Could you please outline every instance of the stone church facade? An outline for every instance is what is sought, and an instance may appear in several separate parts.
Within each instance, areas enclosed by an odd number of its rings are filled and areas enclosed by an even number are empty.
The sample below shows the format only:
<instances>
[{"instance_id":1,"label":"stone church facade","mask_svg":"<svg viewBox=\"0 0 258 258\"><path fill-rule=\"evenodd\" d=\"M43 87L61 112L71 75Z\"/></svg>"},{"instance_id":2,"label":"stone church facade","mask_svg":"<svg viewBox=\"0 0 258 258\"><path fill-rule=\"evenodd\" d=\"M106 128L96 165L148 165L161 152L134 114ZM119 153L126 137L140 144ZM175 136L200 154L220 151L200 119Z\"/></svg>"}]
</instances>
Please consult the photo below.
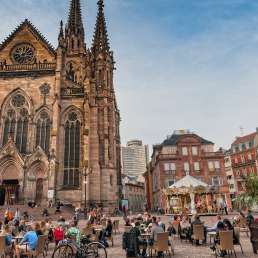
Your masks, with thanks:
<instances>
[{"instance_id":1,"label":"stone church facade","mask_svg":"<svg viewBox=\"0 0 258 258\"><path fill-rule=\"evenodd\" d=\"M37 29L27 20L21 23L16 29L0 46L0 160L0 203L35 201L39 203L44 203L50 200L58 200L78 206L84 204L86 198L88 204L94 203L110 208L116 207L121 194L120 135L119 131L120 116L116 100L113 82L114 61L113 53L110 49L104 13L104 5L103 0L98 0L98 12L92 46L87 49L81 11L80 0L71 0L68 20L65 27L61 21L57 49L53 48Z\"/></svg>"}]
</instances>

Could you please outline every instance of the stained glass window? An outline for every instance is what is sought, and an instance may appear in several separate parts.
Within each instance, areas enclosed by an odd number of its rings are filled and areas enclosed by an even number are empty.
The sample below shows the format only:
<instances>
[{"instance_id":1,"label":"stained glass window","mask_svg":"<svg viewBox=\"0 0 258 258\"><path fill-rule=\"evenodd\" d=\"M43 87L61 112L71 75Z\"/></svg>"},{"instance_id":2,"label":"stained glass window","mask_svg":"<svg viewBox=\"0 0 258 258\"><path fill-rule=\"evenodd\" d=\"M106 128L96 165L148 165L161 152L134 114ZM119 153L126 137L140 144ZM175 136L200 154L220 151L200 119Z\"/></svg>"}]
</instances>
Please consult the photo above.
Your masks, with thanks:
<instances>
[{"instance_id":1,"label":"stained glass window","mask_svg":"<svg viewBox=\"0 0 258 258\"><path fill-rule=\"evenodd\" d=\"M51 122L49 116L47 112L44 111L40 113L40 116L38 120L37 119L36 134L36 146L40 146L47 154L49 153L50 137Z\"/></svg>"},{"instance_id":2,"label":"stained glass window","mask_svg":"<svg viewBox=\"0 0 258 258\"><path fill-rule=\"evenodd\" d=\"M80 122L76 113L72 112L68 115L68 119L65 124L65 137L64 160L64 186L70 188L79 187L80 181L80 126Z\"/></svg>"},{"instance_id":3,"label":"stained glass window","mask_svg":"<svg viewBox=\"0 0 258 258\"><path fill-rule=\"evenodd\" d=\"M6 116L4 121L3 140L3 145L7 143L7 142L10 136L11 137L15 143L17 148L19 152L25 154L27 150L28 125L29 121L28 118L28 110L24 107L25 103L25 98L20 94L16 94L12 99L11 101L13 108L7 111Z\"/></svg>"}]
</instances>

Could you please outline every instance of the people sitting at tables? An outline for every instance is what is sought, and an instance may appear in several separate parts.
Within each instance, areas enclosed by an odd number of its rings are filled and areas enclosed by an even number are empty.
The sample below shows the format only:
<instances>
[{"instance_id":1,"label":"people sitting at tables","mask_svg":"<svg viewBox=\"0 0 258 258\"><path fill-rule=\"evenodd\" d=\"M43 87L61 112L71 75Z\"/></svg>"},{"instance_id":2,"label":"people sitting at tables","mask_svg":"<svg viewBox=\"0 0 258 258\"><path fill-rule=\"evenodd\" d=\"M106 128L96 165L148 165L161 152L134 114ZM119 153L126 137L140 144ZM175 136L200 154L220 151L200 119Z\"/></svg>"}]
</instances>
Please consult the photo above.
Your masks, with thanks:
<instances>
[{"instance_id":1,"label":"people sitting at tables","mask_svg":"<svg viewBox=\"0 0 258 258\"><path fill-rule=\"evenodd\" d=\"M131 235L132 234L136 237L137 247L137 251L138 255L145 256L146 256L147 245L147 241L145 241L145 240L141 238L140 226L140 222L138 221L136 221L135 224L130 231ZM140 245L142 248L142 254L140 251L140 247L139 249Z\"/></svg>"},{"instance_id":2,"label":"people sitting at tables","mask_svg":"<svg viewBox=\"0 0 258 258\"><path fill-rule=\"evenodd\" d=\"M55 244L58 245L58 243L64 239L64 231L62 227L61 223L58 223L53 232Z\"/></svg>"},{"instance_id":3,"label":"people sitting at tables","mask_svg":"<svg viewBox=\"0 0 258 258\"><path fill-rule=\"evenodd\" d=\"M17 244L15 248L16 253L16 257L19 258L20 258L20 254L26 253L27 251L30 252L35 250L37 245L38 239L38 237L36 233L31 225L30 224L27 228L28 231L27 232L24 236L18 246ZM28 245L24 245L25 242Z\"/></svg>"},{"instance_id":4,"label":"people sitting at tables","mask_svg":"<svg viewBox=\"0 0 258 258\"><path fill-rule=\"evenodd\" d=\"M195 215L194 219L191 223L191 235L193 232L193 225L204 225L204 223L202 222L199 215L197 215L199 214ZM204 226L204 243L206 243L207 239L207 228ZM199 245L199 241L197 241L196 244Z\"/></svg>"},{"instance_id":5,"label":"people sitting at tables","mask_svg":"<svg viewBox=\"0 0 258 258\"><path fill-rule=\"evenodd\" d=\"M219 232L222 231L232 231L233 233L233 244L237 244L238 242L238 240L235 234L233 225L231 223L228 219L224 219L223 222L219 222L217 228L216 232L217 232L216 236L214 240L214 245L211 246L211 249L214 251L216 251L216 244L219 244L220 241L219 236ZM223 257L228 254L227 253L226 250L219 250L217 254L219 257Z\"/></svg>"},{"instance_id":6,"label":"people sitting at tables","mask_svg":"<svg viewBox=\"0 0 258 258\"><path fill-rule=\"evenodd\" d=\"M157 240L157 235L158 233L162 233L164 232L163 228L158 225L157 218L154 216L153 215L152 221L152 225L151 236L149 242L150 245L153 245ZM156 257L160 258L162 256L162 252L158 252L158 256Z\"/></svg>"},{"instance_id":7,"label":"people sitting at tables","mask_svg":"<svg viewBox=\"0 0 258 258\"><path fill-rule=\"evenodd\" d=\"M216 229L216 236L214 238L214 242L210 248L214 251L216 251L216 245L219 244L219 232L225 230L224 223L222 222L218 222Z\"/></svg>"},{"instance_id":8,"label":"people sitting at tables","mask_svg":"<svg viewBox=\"0 0 258 258\"><path fill-rule=\"evenodd\" d=\"M238 243L238 240L235 234L234 228L230 221L229 222L229 218L228 220L227 218L223 220L224 228L224 229L228 231L228 230L232 230L233 232L233 242L234 244Z\"/></svg>"},{"instance_id":9,"label":"people sitting at tables","mask_svg":"<svg viewBox=\"0 0 258 258\"><path fill-rule=\"evenodd\" d=\"M217 230L218 225L221 223L223 223L222 220L221 216L219 215L217 215L217 219L215 223L212 227L207 228L207 232L216 232Z\"/></svg>"},{"instance_id":10,"label":"people sitting at tables","mask_svg":"<svg viewBox=\"0 0 258 258\"><path fill-rule=\"evenodd\" d=\"M12 246L13 248L12 241L12 237L11 230L9 226L10 225L4 225L3 230L4 231L0 234L3 235L5 238L5 254L10 256L11 258L12 250Z\"/></svg>"}]
</instances>

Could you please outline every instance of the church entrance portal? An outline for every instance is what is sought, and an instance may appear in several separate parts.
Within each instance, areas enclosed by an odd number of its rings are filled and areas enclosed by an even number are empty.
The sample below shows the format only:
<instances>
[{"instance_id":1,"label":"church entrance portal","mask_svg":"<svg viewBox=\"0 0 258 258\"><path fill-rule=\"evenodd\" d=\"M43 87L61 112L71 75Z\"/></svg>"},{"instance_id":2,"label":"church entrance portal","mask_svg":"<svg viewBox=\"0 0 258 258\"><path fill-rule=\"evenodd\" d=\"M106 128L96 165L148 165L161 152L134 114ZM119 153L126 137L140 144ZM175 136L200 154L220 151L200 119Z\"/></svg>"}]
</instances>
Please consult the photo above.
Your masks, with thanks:
<instances>
[{"instance_id":1,"label":"church entrance portal","mask_svg":"<svg viewBox=\"0 0 258 258\"><path fill-rule=\"evenodd\" d=\"M0 205L13 205L17 203L18 203L19 197L19 181L17 180L3 180L3 182L1 186L0 187Z\"/></svg>"}]
</instances>

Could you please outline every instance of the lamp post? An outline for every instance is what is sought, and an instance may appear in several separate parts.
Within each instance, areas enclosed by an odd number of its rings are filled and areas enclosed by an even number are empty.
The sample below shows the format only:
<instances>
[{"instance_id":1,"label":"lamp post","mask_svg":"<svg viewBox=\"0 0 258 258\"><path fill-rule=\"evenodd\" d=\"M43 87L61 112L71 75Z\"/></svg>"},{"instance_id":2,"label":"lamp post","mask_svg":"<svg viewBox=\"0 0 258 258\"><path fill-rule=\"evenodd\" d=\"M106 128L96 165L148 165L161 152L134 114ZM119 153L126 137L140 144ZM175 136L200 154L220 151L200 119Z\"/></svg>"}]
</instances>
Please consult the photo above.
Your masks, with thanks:
<instances>
[{"instance_id":1,"label":"lamp post","mask_svg":"<svg viewBox=\"0 0 258 258\"><path fill-rule=\"evenodd\" d=\"M85 192L84 201L84 209L85 219L87 215L87 178L91 173L92 175L92 168L90 168L86 166L85 166L83 170L84 182L84 188Z\"/></svg>"}]
</instances>

